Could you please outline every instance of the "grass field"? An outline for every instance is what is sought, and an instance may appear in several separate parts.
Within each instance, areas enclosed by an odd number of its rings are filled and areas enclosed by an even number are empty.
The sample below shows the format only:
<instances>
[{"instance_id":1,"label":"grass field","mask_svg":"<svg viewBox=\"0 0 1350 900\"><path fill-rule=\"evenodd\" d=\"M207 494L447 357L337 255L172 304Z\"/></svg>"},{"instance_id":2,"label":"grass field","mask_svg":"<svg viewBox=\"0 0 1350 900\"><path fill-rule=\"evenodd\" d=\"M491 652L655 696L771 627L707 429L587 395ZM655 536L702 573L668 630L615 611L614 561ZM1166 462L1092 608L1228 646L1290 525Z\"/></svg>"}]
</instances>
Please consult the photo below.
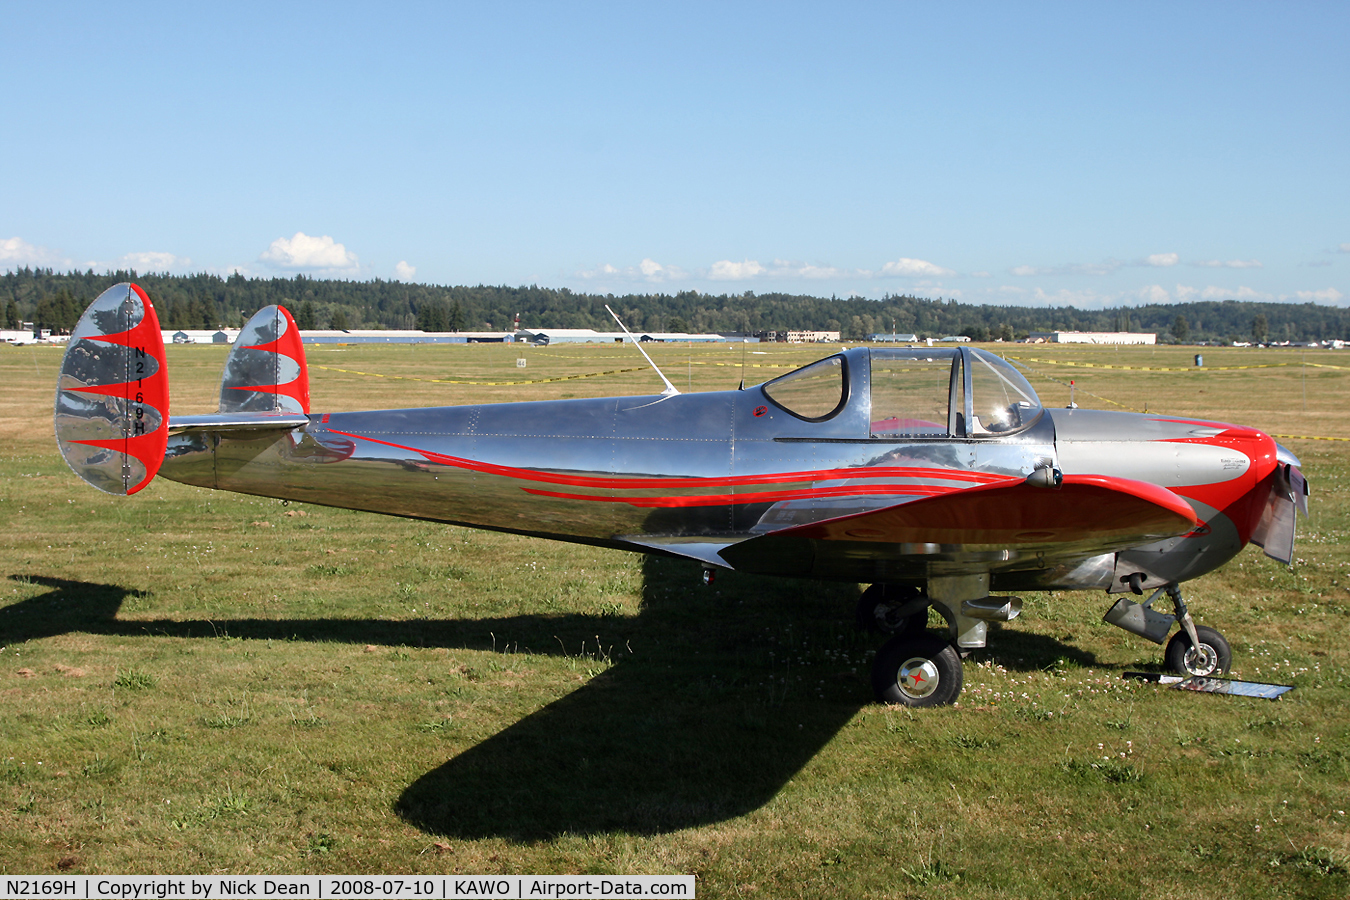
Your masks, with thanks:
<instances>
[{"instance_id":1,"label":"grass field","mask_svg":"<svg viewBox=\"0 0 1350 900\"><path fill-rule=\"evenodd\" d=\"M866 673L877 643L850 628L858 587L724 575L705 588L694 564L202 490L160 481L128 500L106 496L78 482L55 452L50 413L60 349L0 348L0 750L0 869L5 873L697 873L700 897L1228 897L1346 897L1350 892L1350 763L1348 443L1316 438L1350 438L1350 368L1337 352L1204 349L1205 369L1191 366L1192 349L994 345L1023 360L1047 405L1067 404L1071 378L1080 406L1166 412L1239 422L1273 432L1302 458L1314 494L1292 569L1248 549L1224 569L1186 586L1194 614L1229 637L1239 677L1298 685L1280 702L1185 694L1121 681L1125 669L1158 669L1162 649L1102 623L1103 594L1025 595L1026 611L965 663L966 690L958 707L912 712L871 705ZM316 411L653 392L660 386L631 347L475 347L316 348L309 355ZM711 390L758 382L828 352L828 348L655 347L652 351L680 389ZM213 410L224 348L168 348L175 413Z\"/></svg>"}]
</instances>

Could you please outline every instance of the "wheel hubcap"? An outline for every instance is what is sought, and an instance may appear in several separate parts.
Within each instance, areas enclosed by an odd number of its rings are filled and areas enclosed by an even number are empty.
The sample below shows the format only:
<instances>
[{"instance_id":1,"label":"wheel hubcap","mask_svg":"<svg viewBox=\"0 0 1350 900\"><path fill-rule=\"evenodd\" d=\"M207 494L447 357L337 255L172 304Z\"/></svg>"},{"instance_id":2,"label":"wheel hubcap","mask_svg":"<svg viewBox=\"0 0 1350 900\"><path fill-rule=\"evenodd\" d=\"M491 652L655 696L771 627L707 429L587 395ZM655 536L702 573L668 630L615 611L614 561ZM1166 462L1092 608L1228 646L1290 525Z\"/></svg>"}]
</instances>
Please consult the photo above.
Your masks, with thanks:
<instances>
[{"instance_id":1,"label":"wheel hubcap","mask_svg":"<svg viewBox=\"0 0 1350 900\"><path fill-rule=\"evenodd\" d=\"M1198 647L1193 647L1187 650L1184 659L1184 664L1187 671L1193 675L1200 676L1207 676L1213 673L1218 667L1218 655L1208 644L1202 644Z\"/></svg>"},{"instance_id":2,"label":"wheel hubcap","mask_svg":"<svg viewBox=\"0 0 1350 900\"><path fill-rule=\"evenodd\" d=\"M897 679L898 685L904 694L915 699L925 698L936 690L939 682L939 674L937 668L931 660L921 657L915 657L906 661L900 666Z\"/></svg>"}]
</instances>

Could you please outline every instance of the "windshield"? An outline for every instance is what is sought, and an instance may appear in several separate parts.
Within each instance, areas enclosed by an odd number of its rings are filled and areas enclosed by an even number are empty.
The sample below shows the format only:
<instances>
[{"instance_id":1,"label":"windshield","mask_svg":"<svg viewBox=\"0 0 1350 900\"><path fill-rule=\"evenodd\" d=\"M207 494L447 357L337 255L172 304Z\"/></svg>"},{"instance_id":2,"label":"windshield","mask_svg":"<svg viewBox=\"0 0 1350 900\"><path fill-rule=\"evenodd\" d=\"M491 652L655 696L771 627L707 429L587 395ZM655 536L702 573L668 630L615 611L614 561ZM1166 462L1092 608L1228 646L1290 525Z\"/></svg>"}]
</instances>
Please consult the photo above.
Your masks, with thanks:
<instances>
[{"instance_id":1,"label":"windshield","mask_svg":"<svg viewBox=\"0 0 1350 900\"><path fill-rule=\"evenodd\" d=\"M972 350L970 354L970 375L972 411L970 432L972 436L1004 434L1019 430L1030 425L1041 414L1043 408L1034 390L1022 375L1008 362L984 351Z\"/></svg>"}]
</instances>

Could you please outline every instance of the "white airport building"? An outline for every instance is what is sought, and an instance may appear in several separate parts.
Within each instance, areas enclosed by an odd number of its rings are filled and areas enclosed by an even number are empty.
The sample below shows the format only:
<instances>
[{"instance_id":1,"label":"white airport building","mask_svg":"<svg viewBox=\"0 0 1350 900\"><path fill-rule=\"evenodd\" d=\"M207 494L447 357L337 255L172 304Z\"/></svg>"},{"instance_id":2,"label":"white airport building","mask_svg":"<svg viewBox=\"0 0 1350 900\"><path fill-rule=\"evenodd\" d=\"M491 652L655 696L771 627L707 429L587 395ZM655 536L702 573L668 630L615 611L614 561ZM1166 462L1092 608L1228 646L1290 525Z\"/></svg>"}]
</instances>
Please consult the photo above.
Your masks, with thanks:
<instances>
[{"instance_id":1,"label":"white airport building","mask_svg":"<svg viewBox=\"0 0 1350 900\"><path fill-rule=\"evenodd\" d=\"M1027 340L1031 343L1064 343L1156 345L1156 333L1106 332L1069 332L1031 332Z\"/></svg>"}]
</instances>

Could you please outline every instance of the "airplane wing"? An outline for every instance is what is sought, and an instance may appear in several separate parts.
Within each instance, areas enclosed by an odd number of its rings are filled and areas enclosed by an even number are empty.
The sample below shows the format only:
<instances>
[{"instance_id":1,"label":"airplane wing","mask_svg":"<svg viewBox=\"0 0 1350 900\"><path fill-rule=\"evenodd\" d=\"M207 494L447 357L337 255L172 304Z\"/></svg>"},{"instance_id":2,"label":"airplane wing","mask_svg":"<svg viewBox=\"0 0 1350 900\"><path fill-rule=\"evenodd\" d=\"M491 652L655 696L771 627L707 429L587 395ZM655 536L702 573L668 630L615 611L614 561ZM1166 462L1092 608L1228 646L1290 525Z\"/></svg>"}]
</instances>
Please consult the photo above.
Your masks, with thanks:
<instances>
[{"instance_id":1,"label":"airplane wing","mask_svg":"<svg viewBox=\"0 0 1350 900\"><path fill-rule=\"evenodd\" d=\"M1026 484L982 486L786 529L728 546L720 553L734 568L761 571L772 565L787 574L817 573L869 558L968 561L998 568L998 563L1039 556L1050 559L1107 553L1187 533L1199 523L1188 502L1170 490L1149 483L1100 475L1066 475L1060 488L1048 488Z\"/></svg>"}]
</instances>

